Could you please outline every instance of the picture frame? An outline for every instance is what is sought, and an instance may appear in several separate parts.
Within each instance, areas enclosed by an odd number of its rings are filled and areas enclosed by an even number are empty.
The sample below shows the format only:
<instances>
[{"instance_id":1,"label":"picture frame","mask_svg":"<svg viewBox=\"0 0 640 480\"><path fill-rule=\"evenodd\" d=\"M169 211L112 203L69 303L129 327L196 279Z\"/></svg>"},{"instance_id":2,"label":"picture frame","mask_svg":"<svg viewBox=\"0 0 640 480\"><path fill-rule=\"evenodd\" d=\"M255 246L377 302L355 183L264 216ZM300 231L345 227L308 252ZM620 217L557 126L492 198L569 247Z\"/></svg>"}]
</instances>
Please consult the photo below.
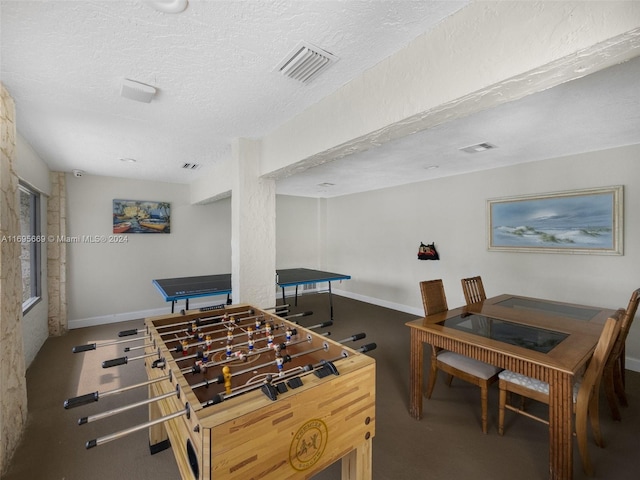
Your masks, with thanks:
<instances>
[{"instance_id":1,"label":"picture frame","mask_svg":"<svg viewBox=\"0 0 640 480\"><path fill-rule=\"evenodd\" d=\"M490 199L487 200L487 226L488 248L491 251L608 255L623 255L623 185Z\"/></svg>"},{"instance_id":2,"label":"picture frame","mask_svg":"<svg viewBox=\"0 0 640 480\"><path fill-rule=\"evenodd\" d=\"M141 233L146 234L166 234L171 232L171 206L169 202L155 201L148 201L117 199L113 199L113 234L120 234Z\"/></svg>"}]
</instances>

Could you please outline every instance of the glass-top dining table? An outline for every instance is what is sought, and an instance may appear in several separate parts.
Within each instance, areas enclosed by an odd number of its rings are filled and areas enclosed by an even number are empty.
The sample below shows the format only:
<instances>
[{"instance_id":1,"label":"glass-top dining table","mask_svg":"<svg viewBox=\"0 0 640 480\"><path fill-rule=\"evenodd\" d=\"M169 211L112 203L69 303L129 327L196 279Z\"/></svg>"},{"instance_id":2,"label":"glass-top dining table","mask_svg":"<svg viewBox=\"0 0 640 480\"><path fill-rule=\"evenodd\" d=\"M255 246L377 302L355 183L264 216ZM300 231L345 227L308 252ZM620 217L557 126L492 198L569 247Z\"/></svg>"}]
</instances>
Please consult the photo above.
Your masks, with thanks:
<instances>
[{"instance_id":1,"label":"glass-top dining table","mask_svg":"<svg viewBox=\"0 0 640 480\"><path fill-rule=\"evenodd\" d=\"M547 382L550 386L549 411L549 478L570 480L573 474L573 405L572 392L574 377L581 371L592 355L606 319L616 310L506 294L502 294L477 303L407 322L411 334L409 415L417 419L422 418L423 396L423 351L425 343L464 355Z\"/></svg>"}]
</instances>

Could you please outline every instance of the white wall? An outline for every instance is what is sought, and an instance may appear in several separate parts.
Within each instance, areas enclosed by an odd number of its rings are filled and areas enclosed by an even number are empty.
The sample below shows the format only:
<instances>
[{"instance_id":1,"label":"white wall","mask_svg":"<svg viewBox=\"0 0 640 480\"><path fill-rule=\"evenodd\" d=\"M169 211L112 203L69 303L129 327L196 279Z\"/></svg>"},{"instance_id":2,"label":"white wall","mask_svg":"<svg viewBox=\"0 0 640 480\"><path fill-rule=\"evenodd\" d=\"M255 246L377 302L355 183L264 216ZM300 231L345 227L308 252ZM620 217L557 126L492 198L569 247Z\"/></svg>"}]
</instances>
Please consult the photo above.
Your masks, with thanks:
<instances>
[{"instance_id":1,"label":"white wall","mask_svg":"<svg viewBox=\"0 0 640 480\"><path fill-rule=\"evenodd\" d=\"M41 300L28 311L23 317L23 343L25 358L25 365L27 369L48 337L48 306L47 283L47 246L45 242L41 246L42 269L41 274ZM47 203L51 190L48 167L20 134L18 132L16 140L16 159L15 166L18 177L40 192L41 231L43 235L47 235Z\"/></svg>"},{"instance_id":2,"label":"white wall","mask_svg":"<svg viewBox=\"0 0 640 480\"><path fill-rule=\"evenodd\" d=\"M298 268L303 267L316 269L320 267L321 255L320 231L319 218L320 205L324 200L310 198L280 195L276 197L276 269Z\"/></svg>"},{"instance_id":3,"label":"white wall","mask_svg":"<svg viewBox=\"0 0 640 480\"><path fill-rule=\"evenodd\" d=\"M640 219L636 210L640 202L640 145L636 145L457 176L327 200L325 256L324 268L352 275L352 280L342 283L337 293L419 315L423 312L418 285L421 280L443 278L450 308L465 303L459 279L481 274L488 296L511 293L612 308L626 307L632 291L640 286ZM606 186L624 185L625 216L624 256L612 256L498 252L487 250L486 227L486 200L490 198ZM640 371L640 322L634 322L627 343L628 367ZM417 261L418 246L422 242L435 242L441 261Z\"/></svg>"},{"instance_id":4,"label":"white wall","mask_svg":"<svg viewBox=\"0 0 640 480\"><path fill-rule=\"evenodd\" d=\"M67 175L68 236L112 235L112 199L152 200L171 202L171 234L124 234L127 243L68 243L67 248L68 269L67 278L69 328L143 317L170 311L170 306L152 284L152 279L231 272L231 211L229 198L205 205L190 205L190 188L186 185L139 181L108 177L86 176L79 178ZM218 297L208 297L207 305L225 300ZM196 306L199 302L192 302L189 306Z\"/></svg>"}]
</instances>

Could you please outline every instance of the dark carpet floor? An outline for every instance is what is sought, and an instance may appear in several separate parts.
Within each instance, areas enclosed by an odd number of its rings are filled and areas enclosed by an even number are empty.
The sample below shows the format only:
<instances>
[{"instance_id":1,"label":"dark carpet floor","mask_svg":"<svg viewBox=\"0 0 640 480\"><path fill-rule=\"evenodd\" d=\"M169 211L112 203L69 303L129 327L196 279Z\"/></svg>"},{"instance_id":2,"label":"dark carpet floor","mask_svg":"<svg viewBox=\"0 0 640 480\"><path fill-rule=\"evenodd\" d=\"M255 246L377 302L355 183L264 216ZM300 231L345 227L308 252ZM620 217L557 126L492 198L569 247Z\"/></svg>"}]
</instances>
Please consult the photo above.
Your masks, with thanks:
<instances>
[{"instance_id":1,"label":"dark carpet floor","mask_svg":"<svg viewBox=\"0 0 640 480\"><path fill-rule=\"evenodd\" d=\"M364 331L368 341L377 343L377 349L367 354L376 359L376 431L373 443L373 480L444 479L538 480L548 478L548 427L508 411L504 437L497 434L497 385L490 390L489 434L481 433L479 389L455 379L450 389L440 378L431 399L424 401L424 418L418 422L408 415L409 329L404 324L414 316L334 295L335 324L329 328L332 338L339 339ZM146 431L141 431L89 450L84 449L85 442L147 421L147 408L143 407L81 426L77 425L77 418L102 412L144 399L146 387L103 398L98 402L74 409L63 410L64 399L96 391L107 391L146 380L142 361L130 361L127 365L106 369L100 367L103 360L122 356L123 345L110 346L79 354L71 354L72 346L118 340L117 331L144 326L141 320L121 323L74 330L62 337L48 339L27 372L29 407L28 425L3 480L126 480L130 479L179 480L179 474L171 449L150 455ZM595 470L594 479L632 480L640 476L640 373L628 371L627 392L630 406L622 409L622 422L612 422L606 401L602 397L600 417L606 448L600 449L590 440L589 450ZM312 325L328 319L328 295L304 295L292 311L312 310L314 315L298 319L302 325ZM341 478L340 461L316 476L313 480L337 480ZM585 479L578 453L574 447L574 479ZM544 412L545 405L530 405L532 409ZM428 348L425 352L425 362L429 362Z\"/></svg>"}]
</instances>

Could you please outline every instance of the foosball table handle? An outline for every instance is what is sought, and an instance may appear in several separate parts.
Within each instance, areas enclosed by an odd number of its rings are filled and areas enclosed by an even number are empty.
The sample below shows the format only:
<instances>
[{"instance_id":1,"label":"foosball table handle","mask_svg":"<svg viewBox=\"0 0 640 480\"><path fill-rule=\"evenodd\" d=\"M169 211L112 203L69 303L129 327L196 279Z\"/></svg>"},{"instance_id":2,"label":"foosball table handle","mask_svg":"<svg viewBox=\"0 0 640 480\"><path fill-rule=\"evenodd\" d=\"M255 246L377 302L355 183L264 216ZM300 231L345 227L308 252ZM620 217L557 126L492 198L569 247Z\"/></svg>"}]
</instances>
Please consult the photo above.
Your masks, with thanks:
<instances>
[{"instance_id":1,"label":"foosball table handle","mask_svg":"<svg viewBox=\"0 0 640 480\"><path fill-rule=\"evenodd\" d=\"M125 355L125 357L116 358L116 359L107 360L102 362L102 367L105 368L109 368L114 366L123 365L128 363L128 359Z\"/></svg>"},{"instance_id":2,"label":"foosball table handle","mask_svg":"<svg viewBox=\"0 0 640 480\"><path fill-rule=\"evenodd\" d=\"M377 348L377 344L375 343L371 343L361 346L358 350L359 352L364 353L374 350Z\"/></svg>"},{"instance_id":3,"label":"foosball table handle","mask_svg":"<svg viewBox=\"0 0 640 480\"><path fill-rule=\"evenodd\" d=\"M77 346L72 347L72 352L75 353L83 352L91 350L96 350L96 343L95 343L90 344Z\"/></svg>"},{"instance_id":4,"label":"foosball table handle","mask_svg":"<svg viewBox=\"0 0 640 480\"><path fill-rule=\"evenodd\" d=\"M99 400L99 394L96 390L96 392L91 393L75 397L65 400L64 405L65 409L73 408L95 402Z\"/></svg>"},{"instance_id":5,"label":"foosball table handle","mask_svg":"<svg viewBox=\"0 0 640 480\"><path fill-rule=\"evenodd\" d=\"M139 329L132 329L128 330L121 331L118 333L118 337L121 337L135 335L140 332L137 330Z\"/></svg>"}]
</instances>

